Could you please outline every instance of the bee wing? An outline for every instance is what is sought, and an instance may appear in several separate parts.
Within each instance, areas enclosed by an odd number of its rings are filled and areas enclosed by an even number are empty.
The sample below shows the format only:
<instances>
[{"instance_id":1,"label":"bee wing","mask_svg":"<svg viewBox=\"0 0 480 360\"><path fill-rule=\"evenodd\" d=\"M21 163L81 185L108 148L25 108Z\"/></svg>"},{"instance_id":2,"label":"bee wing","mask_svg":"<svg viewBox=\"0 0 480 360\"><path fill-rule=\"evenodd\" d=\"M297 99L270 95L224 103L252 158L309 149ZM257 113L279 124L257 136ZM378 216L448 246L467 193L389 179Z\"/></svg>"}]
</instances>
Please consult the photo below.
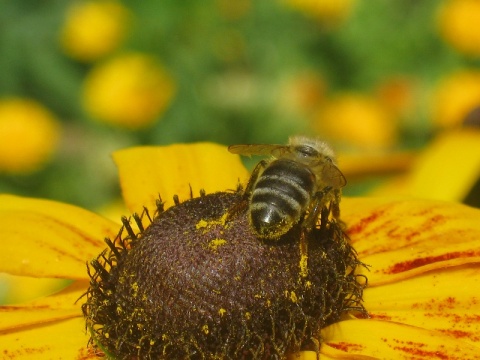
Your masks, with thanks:
<instances>
[{"instance_id":1,"label":"bee wing","mask_svg":"<svg viewBox=\"0 0 480 360\"><path fill-rule=\"evenodd\" d=\"M329 185L334 187L336 188L340 188L345 186L347 182L343 174L334 164L329 162L330 163L325 164L322 171L322 181Z\"/></svg>"},{"instance_id":2,"label":"bee wing","mask_svg":"<svg viewBox=\"0 0 480 360\"><path fill-rule=\"evenodd\" d=\"M267 144L244 144L240 145L232 145L227 148L231 153L243 155L247 156L258 155L263 155L268 156L272 155L278 157L282 155L286 152L289 151L289 147L285 145Z\"/></svg>"}]
</instances>

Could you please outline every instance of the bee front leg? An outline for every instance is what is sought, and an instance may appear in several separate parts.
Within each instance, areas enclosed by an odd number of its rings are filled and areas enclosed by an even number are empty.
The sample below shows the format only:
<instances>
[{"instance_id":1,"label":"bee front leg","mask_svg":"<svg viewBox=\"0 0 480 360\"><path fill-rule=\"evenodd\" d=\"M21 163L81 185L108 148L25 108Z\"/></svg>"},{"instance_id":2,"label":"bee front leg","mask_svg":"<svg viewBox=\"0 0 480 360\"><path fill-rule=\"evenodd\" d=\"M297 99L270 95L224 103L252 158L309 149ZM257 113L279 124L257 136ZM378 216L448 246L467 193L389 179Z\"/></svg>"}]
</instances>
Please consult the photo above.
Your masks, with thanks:
<instances>
[{"instance_id":1,"label":"bee front leg","mask_svg":"<svg viewBox=\"0 0 480 360\"><path fill-rule=\"evenodd\" d=\"M302 223L302 227L308 231L312 230L315 226L322 211L325 207L325 199L330 192L332 191L332 187L326 187L315 194L312 200L312 204L309 212Z\"/></svg>"},{"instance_id":2,"label":"bee front leg","mask_svg":"<svg viewBox=\"0 0 480 360\"><path fill-rule=\"evenodd\" d=\"M341 197L341 190L339 189L335 189L334 192L334 199L331 201L330 206L332 214L332 216L336 219L338 219L340 216L340 210L339 205Z\"/></svg>"}]
</instances>

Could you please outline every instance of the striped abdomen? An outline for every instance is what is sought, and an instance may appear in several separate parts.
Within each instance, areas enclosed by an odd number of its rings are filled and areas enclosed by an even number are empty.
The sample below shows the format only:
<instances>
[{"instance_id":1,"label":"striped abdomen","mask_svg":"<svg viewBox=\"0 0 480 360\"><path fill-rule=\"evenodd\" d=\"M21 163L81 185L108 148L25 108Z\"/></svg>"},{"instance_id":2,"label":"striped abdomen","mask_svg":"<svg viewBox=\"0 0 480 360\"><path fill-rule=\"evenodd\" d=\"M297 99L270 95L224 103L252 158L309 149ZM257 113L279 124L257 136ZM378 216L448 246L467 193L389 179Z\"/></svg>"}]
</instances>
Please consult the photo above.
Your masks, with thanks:
<instances>
[{"instance_id":1,"label":"striped abdomen","mask_svg":"<svg viewBox=\"0 0 480 360\"><path fill-rule=\"evenodd\" d=\"M252 193L250 208L250 215L252 226L260 236L267 238L276 238L287 232L294 224L298 222L305 212L312 198L315 188L315 176L306 166L290 160L280 159L270 163L259 177Z\"/></svg>"}]
</instances>

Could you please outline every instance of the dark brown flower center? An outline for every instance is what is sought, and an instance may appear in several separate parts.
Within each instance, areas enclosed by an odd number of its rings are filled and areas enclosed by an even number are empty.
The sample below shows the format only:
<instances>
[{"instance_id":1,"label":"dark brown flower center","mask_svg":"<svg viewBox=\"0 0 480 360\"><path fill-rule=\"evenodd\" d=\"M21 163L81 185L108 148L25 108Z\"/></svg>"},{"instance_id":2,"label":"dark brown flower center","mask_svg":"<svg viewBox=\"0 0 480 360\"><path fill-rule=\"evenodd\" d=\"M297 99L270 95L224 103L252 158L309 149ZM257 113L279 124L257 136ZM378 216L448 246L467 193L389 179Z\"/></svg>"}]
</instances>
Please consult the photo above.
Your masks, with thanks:
<instances>
[{"instance_id":1,"label":"dark brown flower center","mask_svg":"<svg viewBox=\"0 0 480 360\"><path fill-rule=\"evenodd\" d=\"M360 264L338 223L325 217L320 227L308 232L296 225L278 241L264 241L257 238L248 221L247 209L228 221L225 214L242 200L240 193L215 193L190 200L171 208L155 217L151 225L136 238L119 236L109 250L91 264L95 270L83 309L94 342L105 351L118 359L260 359L285 358L286 353L299 350L314 338L318 338L321 328L340 319L343 314L352 309L363 311L360 301L363 287L352 271Z\"/></svg>"}]
</instances>

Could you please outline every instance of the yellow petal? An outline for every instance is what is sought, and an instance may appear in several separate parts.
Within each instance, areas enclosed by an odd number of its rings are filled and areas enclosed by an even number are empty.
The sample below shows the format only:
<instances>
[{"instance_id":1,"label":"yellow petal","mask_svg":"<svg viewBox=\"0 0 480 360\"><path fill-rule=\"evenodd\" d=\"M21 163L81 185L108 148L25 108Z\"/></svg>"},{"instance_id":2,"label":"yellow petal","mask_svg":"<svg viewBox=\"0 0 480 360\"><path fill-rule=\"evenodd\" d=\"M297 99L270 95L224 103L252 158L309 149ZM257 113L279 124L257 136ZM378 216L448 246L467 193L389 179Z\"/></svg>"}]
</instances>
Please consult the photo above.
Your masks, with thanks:
<instances>
[{"instance_id":1,"label":"yellow petal","mask_svg":"<svg viewBox=\"0 0 480 360\"><path fill-rule=\"evenodd\" d=\"M415 158L415 154L411 152L399 152L397 153L367 153L365 154L339 153L337 157L339 166L342 172L345 176L349 180L355 177L369 176L383 174L405 171L410 167Z\"/></svg>"},{"instance_id":2,"label":"yellow petal","mask_svg":"<svg viewBox=\"0 0 480 360\"><path fill-rule=\"evenodd\" d=\"M0 291L0 305L11 304L16 304L33 300L60 290L66 287L70 282L70 280L61 279L39 278L12 275L4 273L0 273L0 288L5 289L4 291Z\"/></svg>"},{"instance_id":3,"label":"yellow petal","mask_svg":"<svg viewBox=\"0 0 480 360\"><path fill-rule=\"evenodd\" d=\"M95 214L77 207L52 201L25 198L8 195L0 195L0 232L1 236L0 271L16 275L39 277L75 279L87 279L86 262L96 256L105 246L102 240L106 237L114 237L118 231L118 225Z\"/></svg>"},{"instance_id":4,"label":"yellow petal","mask_svg":"<svg viewBox=\"0 0 480 360\"><path fill-rule=\"evenodd\" d=\"M480 133L478 129L469 128L456 131L448 131L438 136L416 160L411 170L403 179L402 188L397 188L392 192L392 188L399 180L395 179L373 191L371 195L380 196L388 194L407 195L415 197L451 201L463 201L480 176Z\"/></svg>"},{"instance_id":5,"label":"yellow petal","mask_svg":"<svg viewBox=\"0 0 480 360\"><path fill-rule=\"evenodd\" d=\"M0 306L0 332L11 330L44 323L51 322L58 320L82 316L81 309L82 300L79 300L87 290L88 283L85 281L77 281L61 291L55 294L24 304L8 306Z\"/></svg>"},{"instance_id":6,"label":"yellow petal","mask_svg":"<svg viewBox=\"0 0 480 360\"><path fill-rule=\"evenodd\" d=\"M480 174L480 131L477 129L464 129L460 131L453 131L447 132L441 135L434 141L418 159L410 175L411 191L412 196L443 200L460 201L464 199L477 180Z\"/></svg>"},{"instance_id":7,"label":"yellow petal","mask_svg":"<svg viewBox=\"0 0 480 360\"><path fill-rule=\"evenodd\" d=\"M2 319L0 322L0 329L3 331L11 331L19 327L28 326L32 324L40 324L73 318L82 316L78 308L77 310L70 309L54 309L56 310L37 308L22 308L15 306L0 306L0 312Z\"/></svg>"},{"instance_id":8,"label":"yellow petal","mask_svg":"<svg viewBox=\"0 0 480 360\"><path fill-rule=\"evenodd\" d=\"M470 359L476 358L480 352L480 348L471 343L456 339L442 333L393 322L366 319L362 320L349 320L336 323L322 330L322 335L324 342L321 347L321 359L325 355L338 359Z\"/></svg>"},{"instance_id":9,"label":"yellow petal","mask_svg":"<svg viewBox=\"0 0 480 360\"><path fill-rule=\"evenodd\" d=\"M478 289L480 289L480 265L449 268L430 272L403 281L365 289L364 295L365 305L372 318L393 321L433 330L437 330L452 337L480 344L480 319L478 305Z\"/></svg>"},{"instance_id":10,"label":"yellow petal","mask_svg":"<svg viewBox=\"0 0 480 360\"><path fill-rule=\"evenodd\" d=\"M2 359L9 359L22 360L33 359L37 360L64 359L96 359L91 349L87 348L89 337L86 333L85 328L85 323L83 318L74 318L76 319L62 320L41 325L22 328L16 331L2 333L0 340L0 344Z\"/></svg>"},{"instance_id":11,"label":"yellow petal","mask_svg":"<svg viewBox=\"0 0 480 360\"><path fill-rule=\"evenodd\" d=\"M236 189L239 182L244 183L248 177L248 173L237 155L230 154L226 147L211 143L198 143L194 144L178 144L161 147L140 147L123 150L113 153L114 159L119 169L120 178L123 195L129 209L133 212L141 213L144 207L155 210L155 203L160 194L165 204L165 209L173 204L172 198L176 193L182 202L190 198L190 185L194 196L198 196L200 190L203 189L208 193L230 189Z\"/></svg>"},{"instance_id":12,"label":"yellow petal","mask_svg":"<svg viewBox=\"0 0 480 360\"><path fill-rule=\"evenodd\" d=\"M24 306L45 307L49 307L53 309L79 309L78 303L82 303L80 299L86 292L89 286L90 280L78 280L71 283L71 284L60 291L45 297L40 298L23 305Z\"/></svg>"},{"instance_id":13,"label":"yellow petal","mask_svg":"<svg viewBox=\"0 0 480 360\"><path fill-rule=\"evenodd\" d=\"M351 240L362 261L370 266L370 272L365 272L369 279L369 286L375 286L408 278L427 271L470 263L480 263L480 210L454 203L420 200L397 200L378 198L345 198L342 204L342 219L346 222Z\"/></svg>"}]
</instances>

